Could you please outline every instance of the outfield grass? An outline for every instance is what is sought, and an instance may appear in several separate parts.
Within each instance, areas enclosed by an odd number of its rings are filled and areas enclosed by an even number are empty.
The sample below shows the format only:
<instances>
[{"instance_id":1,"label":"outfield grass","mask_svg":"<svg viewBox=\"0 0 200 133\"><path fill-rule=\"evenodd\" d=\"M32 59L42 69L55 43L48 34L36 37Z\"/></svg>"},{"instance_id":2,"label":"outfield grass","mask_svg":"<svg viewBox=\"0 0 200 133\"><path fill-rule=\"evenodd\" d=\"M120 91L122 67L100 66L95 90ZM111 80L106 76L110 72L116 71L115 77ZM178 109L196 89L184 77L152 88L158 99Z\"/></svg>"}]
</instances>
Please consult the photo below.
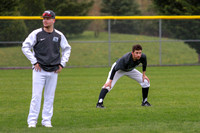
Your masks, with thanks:
<instances>
[{"instance_id":1,"label":"outfield grass","mask_svg":"<svg viewBox=\"0 0 200 133\"><path fill-rule=\"evenodd\" d=\"M68 66L77 66L81 67L86 66L109 66L108 43L108 33L104 32L101 32L99 37L95 38L92 32L87 31L78 37L68 40L72 48L72 50ZM163 38L164 40L168 40L171 42L162 42L162 49L161 53L162 57L162 64L165 65L191 64L196 64L198 61L198 56L194 49L191 49L188 45L183 42L177 42L167 38ZM111 41L148 41L150 42L144 42L140 43L143 47L143 51L147 56L148 60L148 64L153 65L160 65L160 45L157 37L153 37L137 35L121 34L117 34L111 33ZM0 67L16 67L31 66L30 62L23 54L21 50L21 46L16 47L8 47L0 48L0 56L1 58ZM130 42L121 42L119 43L115 42L111 42L111 64L126 53L131 51L132 45L136 43ZM105 42L87 43L82 43L78 42L70 43L73 41L103 41Z\"/></svg>"},{"instance_id":2,"label":"outfield grass","mask_svg":"<svg viewBox=\"0 0 200 133\"><path fill-rule=\"evenodd\" d=\"M117 83L111 92L107 96L104 102L106 109L97 109L95 107L101 87L105 82L109 68L65 68L59 76L54 105L54 114L52 120L53 128L48 129L41 126L41 112L38 121L37 128L33 129L29 129L26 122L28 114L31 97L31 80L32 70L0 70L0 132L5 133L20 133L27 132L31 133L40 132L44 133L49 132L64 133L68 132L77 133L100 133L104 132L115 133L194 133L200 132L200 103L199 90L200 66L185 66L181 67L148 67L147 74L151 81L151 84L148 101L152 104L152 107L140 107L142 98L141 87L134 81L126 77L122 77ZM141 70L140 66L137 70Z\"/></svg>"}]
</instances>

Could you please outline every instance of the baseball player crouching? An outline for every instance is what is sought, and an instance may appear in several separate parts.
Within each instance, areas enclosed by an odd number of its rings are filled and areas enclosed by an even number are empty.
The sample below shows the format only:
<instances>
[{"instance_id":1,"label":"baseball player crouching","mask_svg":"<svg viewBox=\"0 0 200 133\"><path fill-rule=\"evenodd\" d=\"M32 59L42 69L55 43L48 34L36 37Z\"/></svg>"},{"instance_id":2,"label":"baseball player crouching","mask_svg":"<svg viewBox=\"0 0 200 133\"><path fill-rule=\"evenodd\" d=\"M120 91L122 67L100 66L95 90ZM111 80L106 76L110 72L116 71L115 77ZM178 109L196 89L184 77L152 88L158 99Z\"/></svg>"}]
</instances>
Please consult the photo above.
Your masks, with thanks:
<instances>
[{"instance_id":1,"label":"baseball player crouching","mask_svg":"<svg viewBox=\"0 0 200 133\"><path fill-rule=\"evenodd\" d=\"M47 10L42 14L43 22L43 28L36 29L31 33L29 35L25 40L22 45L22 50L25 55L30 61L33 65L32 84L32 96L29 113L27 121L29 128L36 127L38 117L40 110L43 88L45 85L44 94L44 101L42 113L42 125L46 127L52 127L51 120L53 113L53 105L55 92L57 84L58 73L61 72L62 68L65 67L66 62L68 62L70 55L71 51L71 47L68 42L64 35L58 30L54 29L55 18L55 14L52 10ZM62 51L62 58L60 52L60 47Z\"/></svg>"},{"instance_id":2,"label":"baseball player crouching","mask_svg":"<svg viewBox=\"0 0 200 133\"><path fill-rule=\"evenodd\" d=\"M109 72L107 80L103 87L102 87L96 107L99 108L104 108L103 101L107 93L112 89L119 78L125 75L132 79L136 80L141 86L142 88L142 94L143 98L141 106L151 106L151 105L147 100L150 83L149 78L145 75L147 64L146 54L142 53L142 46L138 44L132 47L132 52L130 52L126 54L115 62L112 66L110 72ZM142 73L135 69L140 63L142 63L143 73Z\"/></svg>"}]
</instances>

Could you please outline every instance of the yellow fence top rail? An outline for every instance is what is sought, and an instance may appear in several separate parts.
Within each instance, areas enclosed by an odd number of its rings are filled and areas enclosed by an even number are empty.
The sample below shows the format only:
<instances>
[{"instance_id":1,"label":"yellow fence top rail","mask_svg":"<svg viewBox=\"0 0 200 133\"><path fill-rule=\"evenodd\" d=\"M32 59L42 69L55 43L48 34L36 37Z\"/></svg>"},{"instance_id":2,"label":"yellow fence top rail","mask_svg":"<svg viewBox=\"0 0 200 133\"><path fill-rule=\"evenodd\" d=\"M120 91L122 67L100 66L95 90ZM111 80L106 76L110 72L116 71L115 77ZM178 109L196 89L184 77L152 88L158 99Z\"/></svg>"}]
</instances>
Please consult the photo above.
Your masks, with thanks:
<instances>
[{"instance_id":1,"label":"yellow fence top rail","mask_svg":"<svg viewBox=\"0 0 200 133\"><path fill-rule=\"evenodd\" d=\"M56 19L63 20L95 20L102 19L100 20L107 19L200 19L200 15L193 15L189 16L56 16ZM0 16L0 20L37 20L42 19L41 16Z\"/></svg>"}]
</instances>

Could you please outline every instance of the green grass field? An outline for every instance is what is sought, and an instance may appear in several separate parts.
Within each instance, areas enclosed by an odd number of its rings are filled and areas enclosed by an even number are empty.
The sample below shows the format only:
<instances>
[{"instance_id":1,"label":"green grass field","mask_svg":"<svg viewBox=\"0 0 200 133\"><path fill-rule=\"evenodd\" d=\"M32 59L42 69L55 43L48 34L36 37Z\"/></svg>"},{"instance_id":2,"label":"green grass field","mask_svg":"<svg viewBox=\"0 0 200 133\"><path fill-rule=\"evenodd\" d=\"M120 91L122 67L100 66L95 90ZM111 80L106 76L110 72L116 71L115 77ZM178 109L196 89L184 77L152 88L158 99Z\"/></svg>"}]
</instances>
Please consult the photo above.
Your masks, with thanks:
<instances>
[{"instance_id":1,"label":"green grass field","mask_svg":"<svg viewBox=\"0 0 200 133\"><path fill-rule=\"evenodd\" d=\"M37 128L33 129L29 129L26 122L28 114L31 97L31 81L32 70L0 70L0 133L48 133L46 132L55 133L103 133L101 132L110 133L196 133L200 132L200 102L199 92L200 66L182 66L177 67L147 67L147 76L151 79L151 84L148 101L152 104L152 107L140 107L142 98L141 88L138 83L126 77L122 77L117 83L111 92L107 96L104 102L106 109L98 109L95 107L101 87L104 83L107 77L108 72L110 68L65 68L59 75L58 83L54 103L54 114L52 120L53 128L48 129L41 126L41 112L38 121ZM141 70L140 66L137 70Z\"/></svg>"}]
</instances>

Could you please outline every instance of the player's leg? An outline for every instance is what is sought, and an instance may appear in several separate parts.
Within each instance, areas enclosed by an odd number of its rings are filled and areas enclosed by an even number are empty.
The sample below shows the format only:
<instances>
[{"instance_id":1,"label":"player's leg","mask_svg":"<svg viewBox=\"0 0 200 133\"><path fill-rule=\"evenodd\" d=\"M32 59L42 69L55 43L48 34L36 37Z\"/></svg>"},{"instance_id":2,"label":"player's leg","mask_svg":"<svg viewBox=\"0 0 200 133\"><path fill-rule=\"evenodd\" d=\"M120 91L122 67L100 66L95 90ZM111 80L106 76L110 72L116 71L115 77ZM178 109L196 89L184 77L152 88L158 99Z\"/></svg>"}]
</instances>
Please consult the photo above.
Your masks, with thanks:
<instances>
[{"instance_id":1,"label":"player's leg","mask_svg":"<svg viewBox=\"0 0 200 133\"><path fill-rule=\"evenodd\" d=\"M103 104L103 100L108 92L110 90L107 89L103 86L99 95L99 97L96 107L99 108L104 108ZM106 82L106 84L109 80L109 76L110 78L111 71L112 70L116 63L115 62L112 66L110 71L109 72Z\"/></svg>"},{"instance_id":2,"label":"player's leg","mask_svg":"<svg viewBox=\"0 0 200 133\"><path fill-rule=\"evenodd\" d=\"M99 95L99 97L96 107L99 108L104 108L103 103L103 101L106 95L110 90L111 92L111 90L114 86L118 79L124 75L124 72L120 70L116 72L114 77L112 81L111 88L106 88L108 87L103 86ZM112 65L112 67L109 73L107 78L106 83L110 80L110 76L112 68L114 67L115 63Z\"/></svg>"},{"instance_id":3,"label":"player's leg","mask_svg":"<svg viewBox=\"0 0 200 133\"><path fill-rule=\"evenodd\" d=\"M41 72L33 70L32 81L32 98L31 100L29 113L27 121L29 126L32 127L34 127L36 125L38 117L40 111L41 101L42 93L45 81L45 76L43 72L43 69Z\"/></svg>"},{"instance_id":4,"label":"player's leg","mask_svg":"<svg viewBox=\"0 0 200 133\"><path fill-rule=\"evenodd\" d=\"M121 73L118 71L117 71L112 81L111 88L108 88L103 86L99 95L99 97L98 102L96 107L99 108L104 108L103 103L103 99L104 101L106 94L107 96L107 93L111 91L118 79L123 76L123 73ZM108 78L109 80L109 75Z\"/></svg>"},{"instance_id":5,"label":"player's leg","mask_svg":"<svg viewBox=\"0 0 200 133\"><path fill-rule=\"evenodd\" d=\"M57 80L58 74L54 72L47 72L48 74L48 76L46 80L44 92L44 102L42 114L42 125L48 127L52 127L51 123L51 119L53 115L53 105L55 93L56 88L57 84Z\"/></svg>"},{"instance_id":6,"label":"player's leg","mask_svg":"<svg viewBox=\"0 0 200 133\"><path fill-rule=\"evenodd\" d=\"M142 77L143 77L142 73L135 69L134 69L131 71L126 73L127 76L135 80L141 85L142 89L142 94L143 98L142 102L142 106L151 106L147 100L149 90L150 84L145 78L144 83Z\"/></svg>"}]
</instances>

